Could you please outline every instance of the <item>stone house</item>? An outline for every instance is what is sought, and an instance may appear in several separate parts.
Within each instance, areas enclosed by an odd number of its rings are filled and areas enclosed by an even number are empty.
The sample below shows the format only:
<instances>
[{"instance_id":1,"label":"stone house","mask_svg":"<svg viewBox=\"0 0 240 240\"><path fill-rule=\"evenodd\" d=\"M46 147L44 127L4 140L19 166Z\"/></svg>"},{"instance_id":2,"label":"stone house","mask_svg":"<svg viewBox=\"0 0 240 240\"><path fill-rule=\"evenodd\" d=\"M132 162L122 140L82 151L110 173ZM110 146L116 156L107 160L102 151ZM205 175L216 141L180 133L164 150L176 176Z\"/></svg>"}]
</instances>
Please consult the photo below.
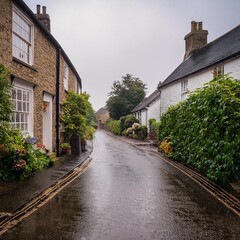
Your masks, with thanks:
<instances>
[{"instance_id":1,"label":"stone house","mask_svg":"<svg viewBox=\"0 0 240 240\"><path fill-rule=\"evenodd\" d=\"M174 105L187 98L189 92L193 91L197 88L201 88L206 83L213 79L213 77L222 74L229 74L235 78L240 79L240 25L236 27L222 36L207 44L207 39L208 31L202 29L202 22L195 22L194 20L191 24L191 32L185 36L185 53L183 62L161 83L159 83L158 88L161 93L160 108L160 114L164 113L168 108L169 106Z\"/></svg>"},{"instance_id":2,"label":"stone house","mask_svg":"<svg viewBox=\"0 0 240 240\"><path fill-rule=\"evenodd\" d=\"M95 113L98 126L99 129L104 129L107 121L109 118L109 113L107 108L105 107L100 108L96 113Z\"/></svg>"},{"instance_id":3,"label":"stone house","mask_svg":"<svg viewBox=\"0 0 240 240\"><path fill-rule=\"evenodd\" d=\"M11 99L14 105L14 110L11 125L36 138L41 142L52 152L59 154L59 147L61 135L59 119L61 107L61 103L69 90L73 90L80 94L82 87L81 78L70 60L60 45L50 32L50 18L46 11L46 7L43 7L41 13L41 6L37 4L37 12L35 15L26 4L21 0L1 0L0 6L1 10L0 19L0 63L6 66L11 73L12 88Z\"/></svg>"},{"instance_id":4,"label":"stone house","mask_svg":"<svg viewBox=\"0 0 240 240\"><path fill-rule=\"evenodd\" d=\"M149 131L150 129L149 119L154 119L157 121L161 120L160 119L160 93L157 88L155 91L146 98L133 109L132 112L142 125L148 126L147 127Z\"/></svg>"}]
</instances>

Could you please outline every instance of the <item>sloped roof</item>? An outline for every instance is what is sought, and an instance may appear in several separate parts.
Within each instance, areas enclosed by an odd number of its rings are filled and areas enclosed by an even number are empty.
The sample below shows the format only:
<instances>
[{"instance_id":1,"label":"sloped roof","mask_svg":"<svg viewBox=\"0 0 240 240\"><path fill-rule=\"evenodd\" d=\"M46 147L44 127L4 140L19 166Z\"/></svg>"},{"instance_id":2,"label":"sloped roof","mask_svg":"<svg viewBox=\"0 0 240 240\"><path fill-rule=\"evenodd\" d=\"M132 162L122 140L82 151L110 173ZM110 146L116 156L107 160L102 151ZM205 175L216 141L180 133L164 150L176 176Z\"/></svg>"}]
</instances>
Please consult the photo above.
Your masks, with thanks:
<instances>
[{"instance_id":1,"label":"sloped roof","mask_svg":"<svg viewBox=\"0 0 240 240\"><path fill-rule=\"evenodd\" d=\"M94 114L99 115L108 113L108 111L106 107L103 107L101 108Z\"/></svg>"},{"instance_id":2,"label":"sloped roof","mask_svg":"<svg viewBox=\"0 0 240 240\"><path fill-rule=\"evenodd\" d=\"M36 16L23 0L12 0L14 4L23 9L28 15L31 19L41 30L46 36L54 45L56 49L61 50L61 53L63 56L68 65L72 70L76 76L76 77L82 89L82 82L81 78L79 74L72 63L67 55L61 46L53 36L47 29L44 25Z\"/></svg>"},{"instance_id":3,"label":"sloped roof","mask_svg":"<svg viewBox=\"0 0 240 240\"><path fill-rule=\"evenodd\" d=\"M146 98L140 103L132 110L133 113L141 110L147 107L156 99L160 96L160 93L158 89L155 90L155 91Z\"/></svg>"},{"instance_id":4,"label":"sloped roof","mask_svg":"<svg viewBox=\"0 0 240 240\"><path fill-rule=\"evenodd\" d=\"M158 87L162 87L182 78L191 75L209 67L213 66L223 61L234 57L240 55L240 25L239 25L233 29L222 36L213 41L201 48L193 52L193 54L179 65L164 81L165 82L160 83Z\"/></svg>"}]
</instances>

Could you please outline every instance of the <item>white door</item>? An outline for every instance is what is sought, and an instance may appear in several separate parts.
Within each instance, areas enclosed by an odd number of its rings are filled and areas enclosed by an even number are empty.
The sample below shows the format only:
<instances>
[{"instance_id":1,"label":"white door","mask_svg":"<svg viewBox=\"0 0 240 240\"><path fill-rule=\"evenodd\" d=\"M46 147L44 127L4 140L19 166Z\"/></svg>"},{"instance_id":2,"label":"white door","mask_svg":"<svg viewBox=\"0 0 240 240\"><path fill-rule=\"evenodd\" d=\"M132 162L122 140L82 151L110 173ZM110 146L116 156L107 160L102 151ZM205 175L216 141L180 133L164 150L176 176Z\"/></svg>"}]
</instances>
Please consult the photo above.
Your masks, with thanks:
<instances>
[{"instance_id":1,"label":"white door","mask_svg":"<svg viewBox=\"0 0 240 240\"><path fill-rule=\"evenodd\" d=\"M45 93L44 92L43 103L43 143L47 149L51 152L52 152L52 95Z\"/></svg>"}]
</instances>

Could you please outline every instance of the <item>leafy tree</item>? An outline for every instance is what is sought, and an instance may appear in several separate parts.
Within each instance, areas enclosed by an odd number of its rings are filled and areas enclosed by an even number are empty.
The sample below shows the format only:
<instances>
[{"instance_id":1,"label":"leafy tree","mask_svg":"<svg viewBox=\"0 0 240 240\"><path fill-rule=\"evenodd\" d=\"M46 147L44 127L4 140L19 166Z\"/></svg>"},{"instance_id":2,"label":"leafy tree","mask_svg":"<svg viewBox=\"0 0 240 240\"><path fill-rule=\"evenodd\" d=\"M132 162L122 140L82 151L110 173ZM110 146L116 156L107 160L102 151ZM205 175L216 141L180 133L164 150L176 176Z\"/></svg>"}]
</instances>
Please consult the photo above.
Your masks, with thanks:
<instances>
[{"instance_id":1,"label":"leafy tree","mask_svg":"<svg viewBox=\"0 0 240 240\"><path fill-rule=\"evenodd\" d=\"M86 93L78 94L73 91L69 91L69 92L63 104L63 113L61 117L61 120L64 124L66 135L66 140L68 141L73 133L77 133L80 137L81 138L83 138L86 131L87 121L87 113L90 107L90 104L88 100L90 96Z\"/></svg>"},{"instance_id":2,"label":"leafy tree","mask_svg":"<svg viewBox=\"0 0 240 240\"><path fill-rule=\"evenodd\" d=\"M10 92L11 86L9 77L7 69L1 64L0 65L0 143L4 142L7 136L7 131L5 130L9 128L9 126L10 118L12 110L12 105L10 99Z\"/></svg>"},{"instance_id":3,"label":"leafy tree","mask_svg":"<svg viewBox=\"0 0 240 240\"><path fill-rule=\"evenodd\" d=\"M146 84L145 84L138 78L133 77L131 74L125 74L127 75L122 77L122 81L114 81L112 88L111 86L112 91L109 94L109 98L106 103L109 111L110 117L113 119L120 119L120 117L125 116L130 114L134 107L138 105L145 97L146 93Z\"/></svg>"},{"instance_id":4,"label":"leafy tree","mask_svg":"<svg viewBox=\"0 0 240 240\"><path fill-rule=\"evenodd\" d=\"M0 123L7 122L11 121L10 120L10 114L12 110L12 107L10 99L10 92L11 86L7 70L6 69L1 63L0 65Z\"/></svg>"},{"instance_id":5,"label":"leafy tree","mask_svg":"<svg viewBox=\"0 0 240 240\"><path fill-rule=\"evenodd\" d=\"M95 111L94 111L92 106L90 103L89 106L87 110L87 116L86 114L87 120L87 125L94 126L96 126L97 121L96 118Z\"/></svg>"}]
</instances>

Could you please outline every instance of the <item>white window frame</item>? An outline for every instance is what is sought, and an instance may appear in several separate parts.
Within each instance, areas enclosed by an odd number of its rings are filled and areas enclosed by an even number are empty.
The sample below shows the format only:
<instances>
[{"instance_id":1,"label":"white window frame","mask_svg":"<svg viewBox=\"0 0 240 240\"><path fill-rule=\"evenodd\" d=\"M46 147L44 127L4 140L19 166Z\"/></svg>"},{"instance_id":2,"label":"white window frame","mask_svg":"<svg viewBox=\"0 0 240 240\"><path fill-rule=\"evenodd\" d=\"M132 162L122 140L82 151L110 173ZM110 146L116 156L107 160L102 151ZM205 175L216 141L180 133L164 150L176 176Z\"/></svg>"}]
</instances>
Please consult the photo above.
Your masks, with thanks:
<instances>
[{"instance_id":1,"label":"white window frame","mask_svg":"<svg viewBox=\"0 0 240 240\"><path fill-rule=\"evenodd\" d=\"M183 100L187 99L187 95L189 91L188 90L188 79L185 79L181 81L181 100Z\"/></svg>"},{"instance_id":2,"label":"white window frame","mask_svg":"<svg viewBox=\"0 0 240 240\"><path fill-rule=\"evenodd\" d=\"M216 66L213 71L213 77L218 77L224 74L224 65L218 65L220 66Z\"/></svg>"},{"instance_id":3,"label":"white window frame","mask_svg":"<svg viewBox=\"0 0 240 240\"><path fill-rule=\"evenodd\" d=\"M64 85L64 88L67 92L68 90L68 84L69 72L69 68L66 62L64 62L64 70L63 79L64 83L63 81Z\"/></svg>"},{"instance_id":4,"label":"white window frame","mask_svg":"<svg viewBox=\"0 0 240 240\"><path fill-rule=\"evenodd\" d=\"M11 127L16 128L18 128L23 134L27 135L34 136L33 131L33 125L34 127L33 120L33 88L31 85L25 84L20 81L15 80L13 84L12 90L12 94L15 89L16 93L15 91L15 97L14 98L11 94L11 100L14 106L13 108L12 119L11 124L10 122ZM28 94L28 98L26 97L27 95L26 94ZM25 94L25 98L24 97Z\"/></svg>"},{"instance_id":5,"label":"white window frame","mask_svg":"<svg viewBox=\"0 0 240 240\"><path fill-rule=\"evenodd\" d=\"M27 64L32 66L34 57L33 58L34 50L34 26L32 22L17 8L13 5L12 16L12 56L21 61Z\"/></svg>"}]
</instances>

